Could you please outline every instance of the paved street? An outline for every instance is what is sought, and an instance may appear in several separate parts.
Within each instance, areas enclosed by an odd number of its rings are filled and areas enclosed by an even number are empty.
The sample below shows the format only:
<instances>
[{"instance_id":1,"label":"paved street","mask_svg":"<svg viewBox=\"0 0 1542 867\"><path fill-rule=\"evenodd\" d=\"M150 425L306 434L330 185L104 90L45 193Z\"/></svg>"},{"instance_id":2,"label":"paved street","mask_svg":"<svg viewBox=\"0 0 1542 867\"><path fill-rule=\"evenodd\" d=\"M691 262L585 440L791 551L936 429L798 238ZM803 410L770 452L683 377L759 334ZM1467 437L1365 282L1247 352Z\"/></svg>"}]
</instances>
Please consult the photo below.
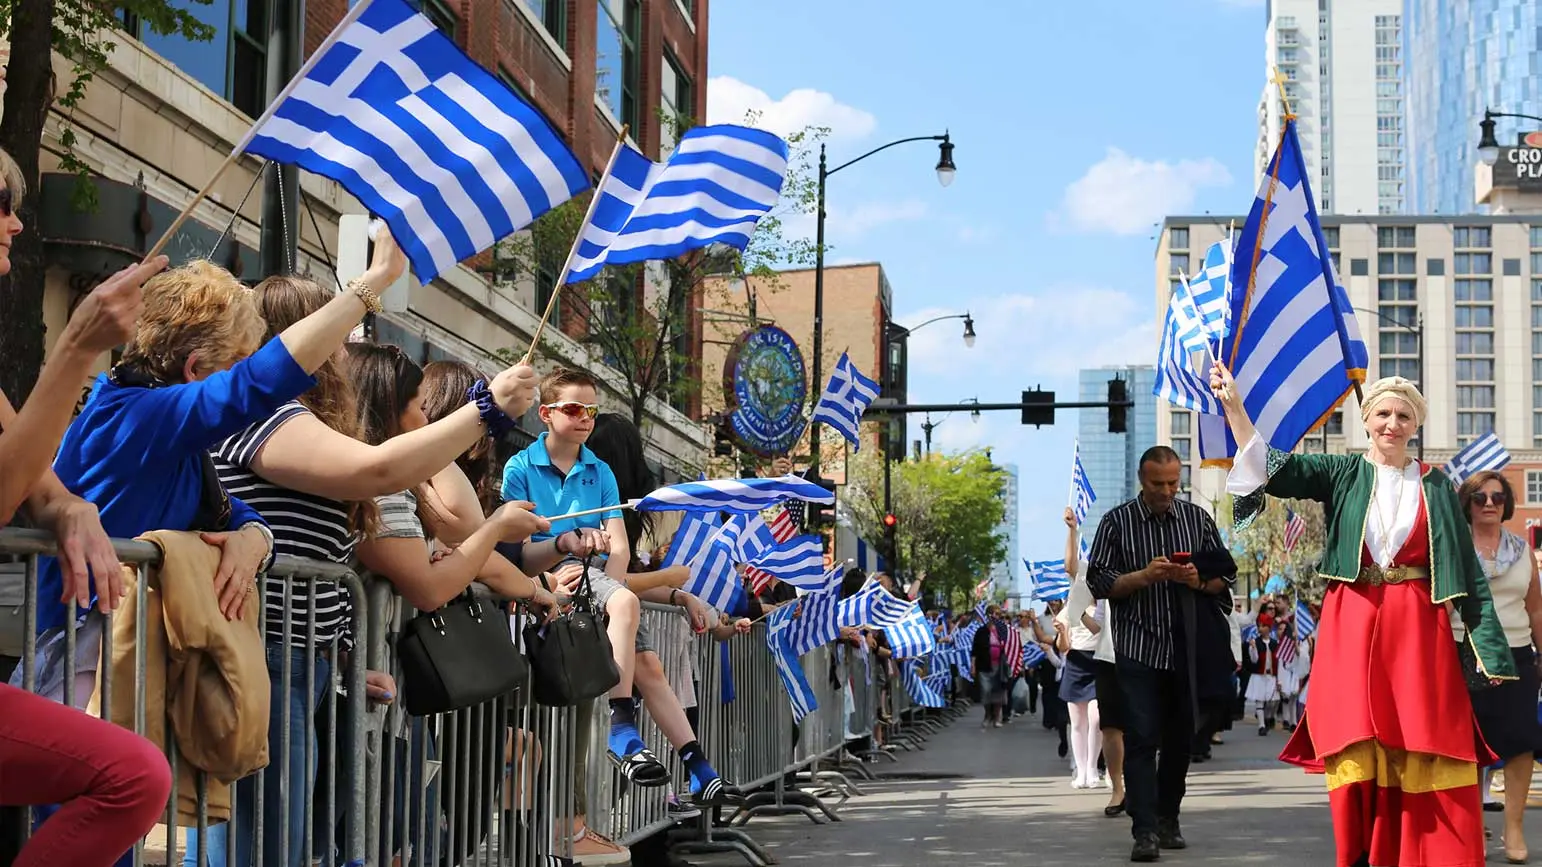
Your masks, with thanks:
<instances>
[{"instance_id":1,"label":"paved street","mask_svg":"<svg viewBox=\"0 0 1542 867\"><path fill-rule=\"evenodd\" d=\"M1106 791L1072 791L1066 762L1055 755L1056 738L1033 722L982 732L973 716L932 737L924 752L905 754L897 764L874 765L875 772L899 776L864 785L867 796L851 800L841 811L844 822L815 826L803 817L756 818L748 828L782 864L828 863L832 855L841 856L843 867L907 867L948 862L959 867L1047 867L1126 863L1130 845L1128 818L1105 819ZM1333 852L1322 777L1311 777L1273 761L1285 738L1277 732L1261 739L1253 729L1239 728L1226 734L1228 743L1215 748L1215 760L1193 767L1182 821L1189 849L1164 853L1163 863L1189 865L1279 864L1331 865ZM1527 822L1533 849L1542 849L1542 816L1534 809ZM692 858L692 863L716 866L737 863L730 857ZM1496 837L1501 826L1499 814L1487 814ZM1496 847L1490 847L1490 863L1504 860Z\"/></svg>"}]
</instances>

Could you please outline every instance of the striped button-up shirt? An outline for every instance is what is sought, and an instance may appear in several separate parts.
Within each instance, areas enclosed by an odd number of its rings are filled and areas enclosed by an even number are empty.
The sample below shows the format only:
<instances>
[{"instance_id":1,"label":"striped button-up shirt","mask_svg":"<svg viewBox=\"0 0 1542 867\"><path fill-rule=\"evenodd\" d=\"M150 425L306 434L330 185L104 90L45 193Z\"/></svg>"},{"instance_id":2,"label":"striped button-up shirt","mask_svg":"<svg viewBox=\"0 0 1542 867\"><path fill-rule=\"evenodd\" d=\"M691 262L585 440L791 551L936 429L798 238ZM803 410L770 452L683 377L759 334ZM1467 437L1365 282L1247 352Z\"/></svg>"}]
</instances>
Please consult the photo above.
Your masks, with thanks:
<instances>
[{"instance_id":1,"label":"striped button-up shirt","mask_svg":"<svg viewBox=\"0 0 1542 867\"><path fill-rule=\"evenodd\" d=\"M1099 523L1089 557L1088 584L1095 598L1108 599L1119 576L1144 569L1154 557L1225 548L1212 517L1195 503L1176 499L1165 514L1153 513L1139 496L1109 511ZM1160 581L1122 599L1110 599L1115 657L1133 660L1156 669L1173 668L1175 594L1192 592L1185 585ZM1202 575L1206 579L1225 577L1230 584L1235 576Z\"/></svg>"}]
</instances>

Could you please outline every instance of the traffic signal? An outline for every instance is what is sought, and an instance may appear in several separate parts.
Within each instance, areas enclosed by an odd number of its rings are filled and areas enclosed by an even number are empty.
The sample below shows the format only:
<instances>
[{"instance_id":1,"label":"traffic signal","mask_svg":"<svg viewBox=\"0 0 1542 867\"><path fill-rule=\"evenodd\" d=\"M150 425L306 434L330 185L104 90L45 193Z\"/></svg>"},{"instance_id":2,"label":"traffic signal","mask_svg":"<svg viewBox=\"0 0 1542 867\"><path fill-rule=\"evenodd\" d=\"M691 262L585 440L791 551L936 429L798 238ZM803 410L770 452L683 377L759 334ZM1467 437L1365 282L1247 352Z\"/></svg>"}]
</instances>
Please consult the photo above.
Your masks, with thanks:
<instances>
[{"instance_id":1,"label":"traffic signal","mask_svg":"<svg viewBox=\"0 0 1542 867\"><path fill-rule=\"evenodd\" d=\"M1037 426L1048 425L1053 426L1055 411L1055 393L1051 391L1043 391L1036 388L1031 391L1022 391L1022 424L1027 425L1031 424Z\"/></svg>"},{"instance_id":2,"label":"traffic signal","mask_svg":"<svg viewBox=\"0 0 1542 867\"><path fill-rule=\"evenodd\" d=\"M835 503L823 504L810 502L808 506L805 521L805 529L811 531L835 524L836 520ZM836 486L832 479L820 477L814 477L806 479L834 494Z\"/></svg>"},{"instance_id":3,"label":"traffic signal","mask_svg":"<svg viewBox=\"0 0 1542 867\"><path fill-rule=\"evenodd\" d=\"M886 514L883 519L883 522L886 528L891 529L895 528L897 525L897 519L895 515L891 514Z\"/></svg>"},{"instance_id":4,"label":"traffic signal","mask_svg":"<svg viewBox=\"0 0 1542 867\"><path fill-rule=\"evenodd\" d=\"M1108 414L1109 412L1108 433L1127 433L1127 408L1124 404L1128 401L1127 383L1124 379L1117 378L1108 381L1107 386Z\"/></svg>"}]
</instances>

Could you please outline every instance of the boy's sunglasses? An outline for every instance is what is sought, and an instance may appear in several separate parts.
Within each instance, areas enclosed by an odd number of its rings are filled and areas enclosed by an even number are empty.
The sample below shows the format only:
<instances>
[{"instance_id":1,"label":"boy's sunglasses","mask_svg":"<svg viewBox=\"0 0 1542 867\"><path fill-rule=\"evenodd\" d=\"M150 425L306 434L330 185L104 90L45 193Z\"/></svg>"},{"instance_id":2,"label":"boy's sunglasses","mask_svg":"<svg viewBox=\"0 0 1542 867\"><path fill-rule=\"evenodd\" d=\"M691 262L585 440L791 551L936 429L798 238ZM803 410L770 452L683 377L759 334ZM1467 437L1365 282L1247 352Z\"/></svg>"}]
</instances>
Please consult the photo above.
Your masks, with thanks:
<instances>
[{"instance_id":1,"label":"boy's sunglasses","mask_svg":"<svg viewBox=\"0 0 1542 867\"><path fill-rule=\"evenodd\" d=\"M1503 491L1490 493L1480 491L1472 494L1472 499L1473 503L1481 507L1491 504L1495 506L1505 506L1508 501L1508 497Z\"/></svg>"},{"instance_id":2,"label":"boy's sunglasses","mask_svg":"<svg viewBox=\"0 0 1542 867\"><path fill-rule=\"evenodd\" d=\"M575 401L568 401L543 405L546 409L554 411L575 419L584 418L594 419L598 414L600 407L596 404L586 404Z\"/></svg>"}]
</instances>

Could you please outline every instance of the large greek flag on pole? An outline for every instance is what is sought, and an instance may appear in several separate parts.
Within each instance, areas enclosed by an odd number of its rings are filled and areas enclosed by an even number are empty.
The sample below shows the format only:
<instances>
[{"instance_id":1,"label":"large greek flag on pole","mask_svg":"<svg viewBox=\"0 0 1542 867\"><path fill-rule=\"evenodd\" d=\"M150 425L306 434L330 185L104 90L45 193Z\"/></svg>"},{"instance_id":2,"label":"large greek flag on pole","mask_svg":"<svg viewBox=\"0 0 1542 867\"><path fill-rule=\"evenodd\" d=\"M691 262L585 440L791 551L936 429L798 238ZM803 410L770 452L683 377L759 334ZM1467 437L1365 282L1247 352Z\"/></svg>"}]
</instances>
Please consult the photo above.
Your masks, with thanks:
<instances>
[{"instance_id":1,"label":"large greek flag on pole","mask_svg":"<svg viewBox=\"0 0 1542 867\"><path fill-rule=\"evenodd\" d=\"M660 488L637 501L633 507L638 511L671 511L756 513L789 499L826 504L834 502L833 492L797 476L790 475L782 477L764 477L686 482Z\"/></svg>"},{"instance_id":2,"label":"large greek flag on pole","mask_svg":"<svg viewBox=\"0 0 1542 867\"><path fill-rule=\"evenodd\" d=\"M386 222L422 283L490 246L590 186L583 166L542 116L463 52L431 23L401 0L360 0L258 121L236 150L294 165L336 181Z\"/></svg>"},{"instance_id":3,"label":"large greek flag on pole","mask_svg":"<svg viewBox=\"0 0 1542 867\"><path fill-rule=\"evenodd\" d=\"M621 147L578 248L578 252L566 282L579 282L593 277L604 266L673 258L716 242L744 250L758 222L778 201L787 167L787 143L770 132L733 125L716 125L690 128L664 164L654 163L628 144Z\"/></svg>"},{"instance_id":4,"label":"large greek flag on pole","mask_svg":"<svg viewBox=\"0 0 1542 867\"><path fill-rule=\"evenodd\" d=\"M877 398L880 388L878 383L864 375L851 361L848 353L843 352L813 413L812 421L824 423L841 434L858 451L860 447L859 424L862 416L870 404Z\"/></svg>"},{"instance_id":5,"label":"large greek flag on pole","mask_svg":"<svg viewBox=\"0 0 1542 867\"><path fill-rule=\"evenodd\" d=\"M1285 452L1292 451L1308 432L1324 422L1356 384L1364 380L1368 356L1347 297L1335 279L1293 119L1289 118L1246 223L1239 234L1233 272L1232 333L1222 351L1250 417L1268 444ZM1228 465L1238 446L1222 418L1202 415L1200 419L1201 456L1207 465Z\"/></svg>"}]
</instances>

